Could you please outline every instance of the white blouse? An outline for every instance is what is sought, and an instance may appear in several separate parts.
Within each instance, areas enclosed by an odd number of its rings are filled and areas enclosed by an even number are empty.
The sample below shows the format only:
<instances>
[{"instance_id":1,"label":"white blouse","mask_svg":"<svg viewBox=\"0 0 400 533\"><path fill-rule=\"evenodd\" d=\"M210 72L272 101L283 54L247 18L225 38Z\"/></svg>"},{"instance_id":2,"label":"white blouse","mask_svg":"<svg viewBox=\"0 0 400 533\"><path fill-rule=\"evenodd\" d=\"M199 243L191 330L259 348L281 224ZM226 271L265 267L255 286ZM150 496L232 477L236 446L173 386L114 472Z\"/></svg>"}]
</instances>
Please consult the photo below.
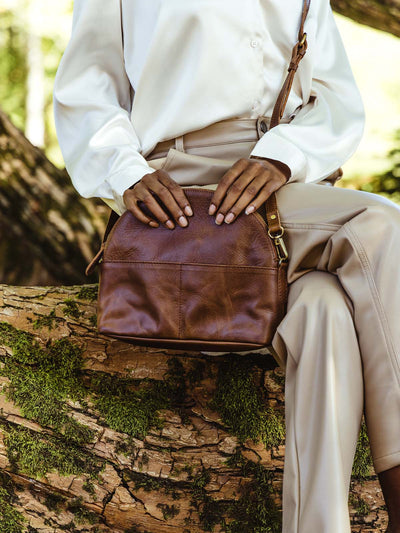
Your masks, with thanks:
<instances>
[{"instance_id":1,"label":"white blouse","mask_svg":"<svg viewBox=\"0 0 400 533\"><path fill-rule=\"evenodd\" d=\"M297 40L303 0L75 0L70 40L60 61L54 82L53 101L56 130L66 167L76 191L83 197L100 197L121 214L126 209L122 196L124 191L154 169L146 159L157 143L227 118L270 116L286 75L292 48ZM291 169L290 182L317 183L342 165L356 150L363 134L365 119L364 107L328 0L312 0L304 28L307 35L308 47L296 73L284 116L296 115L291 122L275 126L260 138L249 155L272 158L286 163Z\"/></svg>"}]
</instances>

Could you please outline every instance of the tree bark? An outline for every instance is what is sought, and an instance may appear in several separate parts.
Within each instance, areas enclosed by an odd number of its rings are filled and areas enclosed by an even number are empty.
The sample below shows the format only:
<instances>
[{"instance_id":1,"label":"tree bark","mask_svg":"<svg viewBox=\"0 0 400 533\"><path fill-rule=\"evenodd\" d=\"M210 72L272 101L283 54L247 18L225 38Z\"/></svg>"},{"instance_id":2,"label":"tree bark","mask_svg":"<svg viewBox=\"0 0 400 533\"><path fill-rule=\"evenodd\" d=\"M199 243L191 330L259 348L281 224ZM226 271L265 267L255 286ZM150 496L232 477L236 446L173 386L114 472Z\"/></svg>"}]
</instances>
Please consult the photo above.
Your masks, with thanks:
<instances>
[{"instance_id":1,"label":"tree bark","mask_svg":"<svg viewBox=\"0 0 400 533\"><path fill-rule=\"evenodd\" d=\"M97 284L80 286L34 287L0 286L0 506L17 532L29 524L32 532L71 531L172 533L281 531L281 491L284 460L284 374L271 356L259 354L212 356L194 352L145 348L107 338L96 333ZM351 485L350 510L353 532L385 532L387 518L381 492L370 462L368 440L361 432Z\"/></svg>"},{"instance_id":2,"label":"tree bark","mask_svg":"<svg viewBox=\"0 0 400 533\"><path fill-rule=\"evenodd\" d=\"M0 250L0 282L18 285L41 285L70 283L95 282L95 277L87 278L84 273L86 266L98 249L100 245L107 217L110 210L100 199L84 199L77 194L66 171L58 169L47 159L42 150L32 145L19 129L14 126L6 115L0 109L0 229L1 233Z\"/></svg>"},{"instance_id":3,"label":"tree bark","mask_svg":"<svg viewBox=\"0 0 400 533\"><path fill-rule=\"evenodd\" d=\"M392 34L400 38L400 0L332 0L331 4L334 11L352 19L357 22Z\"/></svg>"}]
</instances>

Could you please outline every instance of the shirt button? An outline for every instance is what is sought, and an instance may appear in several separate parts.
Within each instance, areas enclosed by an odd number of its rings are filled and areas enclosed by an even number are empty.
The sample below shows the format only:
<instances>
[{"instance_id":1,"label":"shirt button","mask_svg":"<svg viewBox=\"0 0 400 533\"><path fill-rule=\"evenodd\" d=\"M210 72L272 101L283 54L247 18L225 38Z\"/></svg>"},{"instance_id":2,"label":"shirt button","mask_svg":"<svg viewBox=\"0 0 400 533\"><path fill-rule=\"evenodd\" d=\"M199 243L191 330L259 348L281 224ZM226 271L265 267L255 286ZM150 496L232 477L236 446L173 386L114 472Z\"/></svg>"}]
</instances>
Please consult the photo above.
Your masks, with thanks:
<instances>
[{"instance_id":1,"label":"shirt button","mask_svg":"<svg viewBox=\"0 0 400 533\"><path fill-rule=\"evenodd\" d=\"M258 45L258 41L256 40L251 40L251 43L250 43L253 48L257 47Z\"/></svg>"},{"instance_id":2,"label":"shirt button","mask_svg":"<svg viewBox=\"0 0 400 533\"><path fill-rule=\"evenodd\" d=\"M254 110L258 108L261 102L258 100L257 100L253 103L252 108L252 110Z\"/></svg>"}]
</instances>

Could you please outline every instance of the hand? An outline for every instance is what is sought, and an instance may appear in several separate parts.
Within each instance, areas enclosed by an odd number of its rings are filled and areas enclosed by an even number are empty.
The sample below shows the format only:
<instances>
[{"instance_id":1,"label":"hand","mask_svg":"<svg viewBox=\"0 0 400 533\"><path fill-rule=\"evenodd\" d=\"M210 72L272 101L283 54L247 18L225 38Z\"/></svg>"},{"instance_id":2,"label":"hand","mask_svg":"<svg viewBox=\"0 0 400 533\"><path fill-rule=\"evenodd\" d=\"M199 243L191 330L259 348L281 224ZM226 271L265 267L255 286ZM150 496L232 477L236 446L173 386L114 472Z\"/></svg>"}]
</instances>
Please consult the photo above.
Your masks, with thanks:
<instances>
[{"instance_id":1,"label":"hand","mask_svg":"<svg viewBox=\"0 0 400 533\"><path fill-rule=\"evenodd\" d=\"M252 157L239 159L222 177L212 197L208 214L212 215L217 212L216 217L216 223L221 225L222 221L230 223L246 208L245 214L249 214L256 210L268 199L271 194L285 184L289 178L291 174L290 168L285 164L279 161L251 156Z\"/></svg>"},{"instance_id":2,"label":"hand","mask_svg":"<svg viewBox=\"0 0 400 533\"><path fill-rule=\"evenodd\" d=\"M182 228L188 225L184 212L189 216L194 215L189 202L181 186L163 169L159 169L144 176L136 183L124 191L123 196L123 200L128 210L138 219L144 223L156 228L160 225L156 220L161 221L168 229L174 229L175 225L170 216L163 209L160 204L153 195L153 192L160 198L175 220ZM146 215L137 205L137 201L142 201L151 212L156 219L154 220Z\"/></svg>"}]
</instances>

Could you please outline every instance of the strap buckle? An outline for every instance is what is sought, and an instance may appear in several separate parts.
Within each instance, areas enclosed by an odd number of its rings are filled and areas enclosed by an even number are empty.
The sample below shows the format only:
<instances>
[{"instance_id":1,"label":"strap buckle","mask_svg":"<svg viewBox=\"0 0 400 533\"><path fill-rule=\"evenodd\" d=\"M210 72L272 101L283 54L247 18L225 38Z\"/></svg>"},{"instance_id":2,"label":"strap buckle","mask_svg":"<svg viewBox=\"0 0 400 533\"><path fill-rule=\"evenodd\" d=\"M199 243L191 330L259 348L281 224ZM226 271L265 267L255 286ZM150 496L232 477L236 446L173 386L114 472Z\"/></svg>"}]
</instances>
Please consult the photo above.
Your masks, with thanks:
<instances>
[{"instance_id":1,"label":"strap buckle","mask_svg":"<svg viewBox=\"0 0 400 533\"><path fill-rule=\"evenodd\" d=\"M282 227L281 226L279 234L274 234L269 231L271 230L268 230L268 234L273 241L277 251L280 266L283 263L288 261L288 252L286 246L282 237L284 233L284 228Z\"/></svg>"},{"instance_id":2,"label":"strap buckle","mask_svg":"<svg viewBox=\"0 0 400 533\"><path fill-rule=\"evenodd\" d=\"M304 45L306 40L307 34L308 33L304 32L302 37L301 41L298 42L299 46L303 46Z\"/></svg>"}]
</instances>

